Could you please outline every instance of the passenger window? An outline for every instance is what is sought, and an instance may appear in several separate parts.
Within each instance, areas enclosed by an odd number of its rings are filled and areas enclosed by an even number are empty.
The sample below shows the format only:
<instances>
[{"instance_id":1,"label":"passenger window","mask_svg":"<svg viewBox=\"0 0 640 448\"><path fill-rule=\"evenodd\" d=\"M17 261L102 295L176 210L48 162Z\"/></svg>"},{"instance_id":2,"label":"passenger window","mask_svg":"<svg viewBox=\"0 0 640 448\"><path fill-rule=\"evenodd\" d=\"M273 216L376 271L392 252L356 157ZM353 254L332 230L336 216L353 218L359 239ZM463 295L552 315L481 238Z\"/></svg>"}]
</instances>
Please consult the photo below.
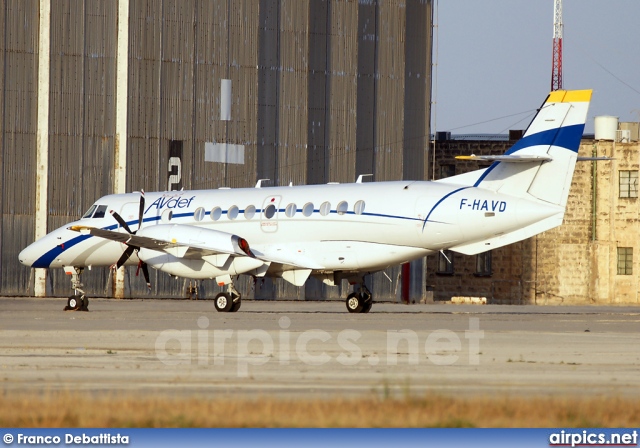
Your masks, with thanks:
<instances>
[{"instance_id":1,"label":"passenger window","mask_svg":"<svg viewBox=\"0 0 640 448\"><path fill-rule=\"evenodd\" d=\"M313 203L309 203L311 202L305 204L302 210L303 215L307 217L311 216L314 210L314 206Z\"/></svg>"},{"instance_id":2,"label":"passenger window","mask_svg":"<svg viewBox=\"0 0 640 448\"><path fill-rule=\"evenodd\" d=\"M228 209L227 215L228 219L233 220L234 220L237 218L239 211L238 207L234 205Z\"/></svg>"},{"instance_id":3,"label":"passenger window","mask_svg":"<svg viewBox=\"0 0 640 448\"><path fill-rule=\"evenodd\" d=\"M365 207L365 202L362 200L358 200L354 205L354 213L357 215L361 215L364 213Z\"/></svg>"},{"instance_id":4,"label":"passenger window","mask_svg":"<svg viewBox=\"0 0 640 448\"><path fill-rule=\"evenodd\" d=\"M211 210L210 215L211 220L215 221L219 220L222 214L222 211L220 207L215 207Z\"/></svg>"},{"instance_id":5,"label":"passenger window","mask_svg":"<svg viewBox=\"0 0 640 448\"><path fill-rule=\"evenodd\" d=\"M107 209L107 205L99 205L94 215L93 214L93 218L104 218Z\"/></svg>"},{"instance_id":6,"label":"passenger window","mask_svg":"<svg viewBox=\"0 0 640 448\"><path fill-rule=\"evenodd\" d=\"M203 207L198 207L194 212L194 217L195 221L199 221L198 222L203 220L205 215L205 211Z\"/></svg>"},{"instance_id":7,"label":"passenger window","mask_svg":"<svg viewBox=\"0 0 640 448\"><path fill-rule=\"evenodd\" d=\"M250 205L246 207L244 211L244 215L245 219L249 220L253 218L255 216L256 208L254 205Z\"/></svg>"},{"instance_id":8,"label":"passenger window","mask_svg":"<svg viewBox=\"0 0 640 448\"><path fill-rule=\"evenodd\" d=\"M90 208L82 217L82 219L89 218L93 215L94 212L97 207L97 205L93 204Z\"/></svg>"},{"instance_id":9,"label":"passenger window","mask_svg":"<svg viewBox=\"0 0 640 448\"><path fill-rule=\"evenodd\" d=\"M336 208L338 215L343 215L347 213L348 209L348 203L345 201L341 201Z\"/></svg>"},{"instance_id":10,"label":"passenger window","mask_svg":"<svg viewBox=\"0 0 640 448\"><path fill-rule=\"evenodd\" d=\"M330 202L326 201L320 205L320 214L323 216L325 216L329 214L331 210L331 206Z\"/></svg>"},{"instance_id":11,"label":"passenger window","mask_svg":"<svg viewBox=\"0 0 640 448\"><path fill-rule=\"evenodd\" d=\"M164 211L161 216L161 221L164 222L170 222L172 219L173 211L168 209Z\"/></svg>"},{"instance_id":12,"label":"passenger window","mask_svg":"<svg viewBox=\"0 0 640 448\"><path fill-rule=\"evenodd\" d=\"M276 207L274 204L270 204L265 208L264 213L264 214L267 219L272 219L276 212Z\"/></svg>"},{"instance_id":13,"label":"passenger window","mask_svg":"<svg viewBox=\"0 0 640 448\"><path fill-rule=\"evenodd\" d=\"M285 212L286 216L290 218L295 216L297 209L297 208L296 204L292 203L291 203L289 204L288 204L285 210Z\"/></svg>"}]
</instances>

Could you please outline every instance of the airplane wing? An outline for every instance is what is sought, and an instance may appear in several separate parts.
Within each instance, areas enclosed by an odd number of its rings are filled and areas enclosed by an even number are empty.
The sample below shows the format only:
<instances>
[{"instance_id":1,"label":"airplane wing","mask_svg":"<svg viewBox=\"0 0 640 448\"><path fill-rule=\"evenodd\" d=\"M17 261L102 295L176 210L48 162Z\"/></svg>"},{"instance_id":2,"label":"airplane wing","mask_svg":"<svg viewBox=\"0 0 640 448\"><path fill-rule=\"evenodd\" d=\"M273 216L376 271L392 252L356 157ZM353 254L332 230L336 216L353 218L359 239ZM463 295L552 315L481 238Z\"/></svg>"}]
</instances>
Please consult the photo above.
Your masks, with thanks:
<instances>
[{"instance_id":1,"label":"airplane wing","mask_svg":"<svg viewBox=\"0 0 640 448\"><path fill-rule=\"evenodd\" d=\"M190 259L202 259L216 266L222 266L231 256L250 257L264 262L269 268L269 272L275 272L286 280L300 287L308 277L313 269L321 269L325 268L313 260L286 247L269 247L258 250L251 250L247 241L239 236L210 229L202 229L191 226L171 225L158 225L145 228L134 234L125 233L87 226L76 225L69 228L71 230L122 243L135 248L143 248L161 252L165 252L179 258Z\"/></svg>"},{"instance_id":2,"label":"airplane wing","mask_svg":"<svg viewBox=\"0 0 640 448\"><path fill-rule=\"evenodd\" d=\"M255 257L249 248L248 243L244 239L232 234L210 230L206 232L215 232L209 239L212 243L207 244L207 239L199 237L202 230L197 231L193 228L186 230L181 229L174 235L167 234L168 238L163 238L157 231L160 226L143 229L139 233L155 233L159 235L130 234L92 227L75 225L69 228L71 230L126 244L133 247L166 252L179 258L196 259L206 259L206 257L223 254L230 255ZM179 237L187 231L194 233L194 239L187 235L185 239ZM186 227L184 226L172 226L174 231L176 227Z\"/></svg>"}]
</instances>

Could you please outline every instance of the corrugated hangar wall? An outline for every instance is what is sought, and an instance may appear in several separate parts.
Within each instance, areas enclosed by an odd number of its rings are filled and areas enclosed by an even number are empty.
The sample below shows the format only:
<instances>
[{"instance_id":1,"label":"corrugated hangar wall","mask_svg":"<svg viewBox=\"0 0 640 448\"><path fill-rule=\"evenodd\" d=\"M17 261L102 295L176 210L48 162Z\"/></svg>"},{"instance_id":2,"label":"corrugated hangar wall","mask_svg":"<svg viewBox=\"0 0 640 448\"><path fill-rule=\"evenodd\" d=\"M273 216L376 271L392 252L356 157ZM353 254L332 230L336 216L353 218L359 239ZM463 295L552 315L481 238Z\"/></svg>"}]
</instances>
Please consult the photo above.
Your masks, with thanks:
<instances>
[{"instance_id":1,"label":"corrugated hangar wall","mask_svg":"<svg viewBox=\"0 0 640 448\"><path fill-rule=\"evenodd\" d=\"M116 191L117 151L118 81L118 22L128 19L126 89L126 191L254 186L258 179L269 179L263 186L354 181L359 174L373 174L373 180L427 179L430 105L432 0L135 0L57 0L50 10L48 110L47 229L51 230L79 217L97 198ZM3 167L1 204L2 222L0 272L2 294L33 295L35 273L17 263L17 254L36 237L37 155L38 116L40 8L51 0L4 0L0 5L0 63L1 77L0 162ZM344 288L330 288L312 280L300 289L279 280L256 284L258 298L344 298ZM83 273L84 288L96 296L113 296L115 283L107 268L96 268ZM378 274L369 280L378 299L399 298L399 268ZM177 281L164 274L152 273L153 293L161 297L183 296L190 281ZM47 277L46 294L56 296L69 295L70 282L61 270L52 270ZM132 267L125 273L125 297L147 296L146 288ZM224 161L205 161L205 144L241 152L241 156ZM421 297L424 289L423 263L415 263L411 297ZM213 296L219 288L202 282L200 295ZM252 281L239 284L251 298ZM118 16L121 4L128 5L128 18Z\"/></svg>"},{"instance_id":2,"label":"corrugated hangar wall","mask_svg":"<svg viewBox=\"0 0 640 448\"><path fill-rule=\"evenodd\" d=\"M0 10L0 22L2 30L0 34L0 126L0 164L2 168L0 199L0 212L2 216L0 239L0 259L1 291L14 294L29 294L28 285L33 281L32 272L19 264L17 258L19 251L33 240L35 221L35 186L37 109L39 8L37 0L4 2Z\"/></svg>"}]
</instances>

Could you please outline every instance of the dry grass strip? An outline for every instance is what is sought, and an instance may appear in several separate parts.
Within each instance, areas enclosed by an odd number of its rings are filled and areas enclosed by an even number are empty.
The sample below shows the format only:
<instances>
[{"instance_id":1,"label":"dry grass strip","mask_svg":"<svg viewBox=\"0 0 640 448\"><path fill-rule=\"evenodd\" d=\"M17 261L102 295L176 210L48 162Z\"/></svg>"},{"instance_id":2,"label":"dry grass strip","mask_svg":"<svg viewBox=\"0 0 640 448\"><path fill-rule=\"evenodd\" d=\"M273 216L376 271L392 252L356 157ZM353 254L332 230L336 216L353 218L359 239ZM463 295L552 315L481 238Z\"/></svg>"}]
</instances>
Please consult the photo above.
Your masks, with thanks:
<instances>
[{"instance_id":1,"label":"dry grass strip","mask_svg":"<svg viewBox=\"0 0 640 448\"><path fill-rule=\"evenodd\" d=\"M256 399L220 398L211 399L158 396L105 395L93 396L88 393L51 392L43 394L4 394L0 396L0 426L6 427L282 427L640 427L640 401L620 398L594 397L579 398L573 397L550 398L520 397L485 397L467 398L436 396L397 399L391 398L326 399L316 400L288 400L265 397Z\"/></svg>"}]
</instances>

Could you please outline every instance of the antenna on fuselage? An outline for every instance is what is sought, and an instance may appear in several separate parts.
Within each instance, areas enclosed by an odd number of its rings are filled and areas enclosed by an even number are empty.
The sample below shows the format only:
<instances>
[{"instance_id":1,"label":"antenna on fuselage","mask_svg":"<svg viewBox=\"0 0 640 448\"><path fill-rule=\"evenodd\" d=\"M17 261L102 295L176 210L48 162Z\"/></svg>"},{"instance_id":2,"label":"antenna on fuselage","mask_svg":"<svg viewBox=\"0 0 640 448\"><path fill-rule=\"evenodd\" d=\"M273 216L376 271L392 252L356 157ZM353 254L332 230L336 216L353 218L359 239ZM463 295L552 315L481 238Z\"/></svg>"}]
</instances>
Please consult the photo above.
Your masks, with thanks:
<instances>
[{"instance_id":1,"label":"antenna on fuselage","mask_svg":"<svg viewBox=\"0 0 640 448\"><path fill-rule=\"evenodd\" d=\"M362 183L364 177L373 176L373 174L363 174L359 175L356 181L356 183Z\"/></svg>"},{"instance_id":2,"label":"antenna on fuselage","mask_svg":"<svg viewBox=\"0 0 640 448\"><path fill-rule=\"evenodd\" d=\"M261 188L261 185L263 181L267 181L271 179L259 179L256 184L255 187L256 188Z\"/></svg>"}]
</instances>

